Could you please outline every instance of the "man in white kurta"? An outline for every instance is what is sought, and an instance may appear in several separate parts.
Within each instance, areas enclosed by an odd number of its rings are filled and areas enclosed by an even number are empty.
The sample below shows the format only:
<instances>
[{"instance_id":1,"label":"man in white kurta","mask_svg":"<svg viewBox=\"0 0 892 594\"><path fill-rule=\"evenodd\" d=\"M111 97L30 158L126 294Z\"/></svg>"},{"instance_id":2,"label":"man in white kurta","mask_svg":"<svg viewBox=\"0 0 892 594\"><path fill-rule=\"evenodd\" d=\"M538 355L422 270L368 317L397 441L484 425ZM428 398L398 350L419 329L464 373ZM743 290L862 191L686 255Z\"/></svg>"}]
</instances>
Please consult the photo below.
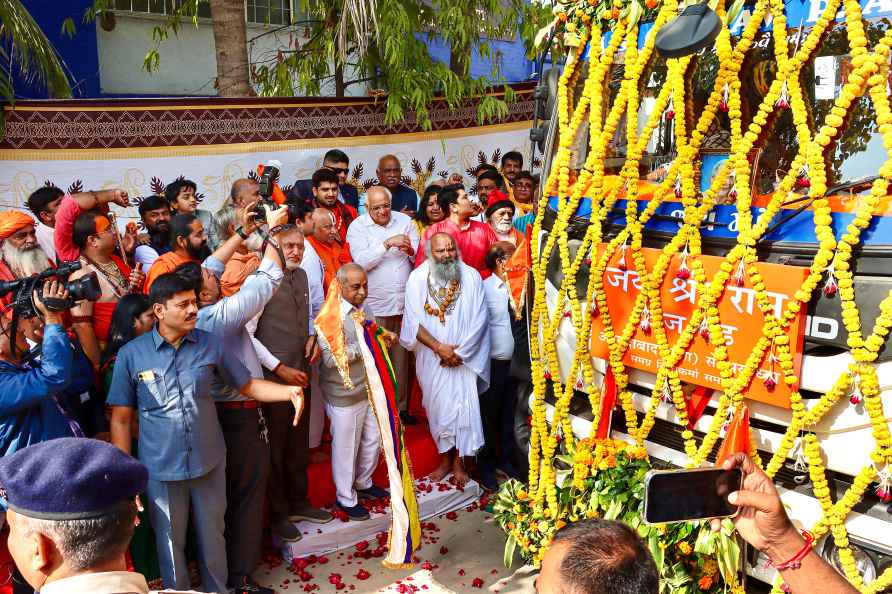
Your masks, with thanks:
<instances>
[{"instance_id":1,"label":"man in white kurta","mask_svg":"<svg viewBox=\"0 0 892 594\"><path fill-rule=\"evenodd\" d=\"M432 236L425 248L428 252L426 261L411 273L406 286L406 299L400 341L406 348L415 352L417 376L423 393L423 405L427 413L432 436L441 455L440 467L430 477L439 481L451 471L460 485L469 480L462 461L463 456L472 456L484 443L478 396L489 385L490 345L487 309L482 281L478 272L462 262L453 238L443 232Z\"/></svg>"}]
</instances>

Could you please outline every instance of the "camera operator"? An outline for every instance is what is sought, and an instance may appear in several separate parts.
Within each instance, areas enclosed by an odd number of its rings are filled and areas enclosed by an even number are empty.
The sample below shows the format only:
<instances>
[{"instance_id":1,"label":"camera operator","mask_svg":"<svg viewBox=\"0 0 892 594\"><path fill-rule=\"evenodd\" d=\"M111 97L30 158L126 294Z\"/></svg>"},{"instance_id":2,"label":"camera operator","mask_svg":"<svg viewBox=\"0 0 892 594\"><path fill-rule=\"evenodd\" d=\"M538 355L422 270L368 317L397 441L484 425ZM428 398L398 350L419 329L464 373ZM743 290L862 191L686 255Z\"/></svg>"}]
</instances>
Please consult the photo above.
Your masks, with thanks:
<instances>
[{"instance_id":1,"label":"camera operator","mask_svg":"<svg viewBox=\"0 0 892 594\"><path fill-rule=\"evenodd\" d=\"M52 265L50 260L40 247L37 238L34 219L22 212L13 210L0 212L0 253L2 257L0 264L0 281L9 281L24 278L49 269ZM0 296L0 304L7 305L12 300L12 294Z\"/></svg>"},{"instance_id":2,"label":"camera operator","mask_svg":"<svg viewBox=\"0 0 892 594\"><path fill-rule=\"evenodd\" d=\"M140 289L145 276L140 271L132 270L116 253L116 239L112 225L108 218L94 212L80 214L74 224L72 239L81 251L81 269L70 275L70 280L75 280L94 273L101 289L101 295L95 303L86 299L72 308L73 329L92 364L94 369L98 369L101 353L107 341L112 316L118 300L126 294Z\"/></svg>"},{"instance_id":3,"label":"camera operator","mask_svg":"<svg viewBox=\"0 0 892 594\"><path fill-rule=\"evenodd\" d=\"M69 384L73 359L73 350L62 324L62 312L49 309L45 303L63 302L69 298L63 282L55 279L45 281L42 301L35 290L33 297L35 308L45 321L42 343L42 355L39 365L22 365L22 355L28 352L24 326L20 326L13 331L13 314L0 317L0 456L5 456L31 444L61 437L81 436L80 428L61 404L57 394Z\"/></svg>"}]
</instances>

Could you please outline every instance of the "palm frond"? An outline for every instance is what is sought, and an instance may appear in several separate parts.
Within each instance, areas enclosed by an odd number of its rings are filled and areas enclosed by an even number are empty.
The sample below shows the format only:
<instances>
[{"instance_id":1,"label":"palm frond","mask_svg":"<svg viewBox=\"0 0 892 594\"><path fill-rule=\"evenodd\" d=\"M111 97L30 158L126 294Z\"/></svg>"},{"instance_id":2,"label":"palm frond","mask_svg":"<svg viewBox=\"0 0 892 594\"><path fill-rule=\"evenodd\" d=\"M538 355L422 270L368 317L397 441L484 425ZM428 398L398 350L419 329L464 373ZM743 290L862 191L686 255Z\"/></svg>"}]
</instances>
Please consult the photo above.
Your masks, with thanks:
<instances>
[{"instance_id":1,"label":"palm frond","mask_svg":"<svg viewBox=\"0 0 892 594\"><path fill-rule=\"evenodd\" d=\"M410 165L412 172L417 175L421 173L422 171L422 167L420 163L417 158L413 158Z\"/></svg>"},{"instance_id":2,"label":"palm frond","mask_svg":"<svg viewBox=\"0 0 892 594\"><path fill-rule=\"evenodd\" d=\"M377 9L377 0L344 0L336 32L337 47L340 63L344 65L347 61L348 48L352 54L355 50L355 58L359 61L363 59L368 52L370 41L377 43L379 39L376 13Z\"/></svg>"},{"instance_id":3,"label":"palm frond","mask_svg":"<svg viewBox=\"0 0 892 594\"><path fill-rule=\"evenodd\" d=\"M150 181L150 188L153 194L164 194L165 184L159 177L153 176Z\"/></svg>"},{"instance_id":4,"label":"palm frond","mask_svg":"<svg viewBox=\"0 0 892 594\"><path fill-rule=\"evenodd\" d=\"M67 193L72 194L79 193L83 191L83 183L81 179L77 179L69 185Z\"/></svg>"},{"instance_id":5,"label":"palm frond","mask_svg":"<svg viewBox=\"0 0 892 594\"><path fill-rule=\"evenodd\" d=\"M492 156L492 161L490 162L494 165L498 165L500 161L501 155L501 148L496 148Z\"/></svg>"},{"instance_id":6,"label":"palm frond","mask_svg":"<svg viewBox=\"0 0 892 594\"><path fill-rule=\"evenodd\" d=\"M46 88L48 95L55 98L71 98L71 90L63 62L53 46L20 0L2 0L0 4L0 57L7 68L0 68L0 93L7 101L14 101L14 89L11 78L12 66L16 65L26 82L37 81Z\"/></svg>"},{"instance_id":7,"label":"palm frond","mask_svg":"<svg viewBox=\"0 0 892 594\"><path fill-rule=\"evenodd\" d=\"M426 172L429 176L430 175L432 174L436 166L436 161L434 157L430 157L426 165Z\"/></svg>"}]
</instances>

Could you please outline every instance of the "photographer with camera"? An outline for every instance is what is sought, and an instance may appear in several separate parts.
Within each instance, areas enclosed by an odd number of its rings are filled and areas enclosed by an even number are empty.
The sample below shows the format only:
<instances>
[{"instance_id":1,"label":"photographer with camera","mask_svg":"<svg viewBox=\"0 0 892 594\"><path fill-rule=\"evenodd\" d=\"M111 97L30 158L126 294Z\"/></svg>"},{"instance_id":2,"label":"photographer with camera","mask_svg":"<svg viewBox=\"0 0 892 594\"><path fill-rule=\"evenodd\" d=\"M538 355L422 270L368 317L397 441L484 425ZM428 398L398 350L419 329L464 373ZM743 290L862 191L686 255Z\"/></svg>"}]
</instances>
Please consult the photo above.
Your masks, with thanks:
<instances>
[{"instance_id":1,"label":"photographer with camera","mask_svg":"<svg viewBox=\"0 0 892 594\"><path fill-rule=\"evenodd\" d=\"M51 261L41 249L37 238L34 218L20 211L9 210L0 212L0 253L2 257L0 264L0 281L13 281L17 279L25 278L44 271L52 267ZM0 304L7 305L12 298L12 294L0 295Z\"/></svg>"},{"instance_id":2,"label":"photographer with camera","mask_svg":"<svg viewBox=\"0 0 892 594\"><path fill-rule=\"evenodd\" d=\"M128 293L140 290L145 276L140 271L131 269L115 252L117 246L113 227L108 218L94 212L87 212L80 215L75 222L73 230L73 240L80 250L81 269L73 273L69 279L74 280L90 275L95 276L102 292L95 302L85 300L72 308L72 327L92 364L94 369L98 369L102 350L107 342L112 315L119 299Z\"/></svg>"},{"instance_id":3,"label":"photographer with camera","mask_svg":"<svg viewBox=\"0 0 892 594\"><path fill-rule=\"evenodd\" d=\"M56 395L70 383L73 355L73 350L62 323L62 315L68 304L69 294L63 282L52 277L43 284L42 297L35 290L31 296L34 308L45 322L41 347L42 355L39 365L23 364L24 355L29 352L24 325L16 324L16 313L10 311L0 318L0 456L5 456L31 444L61 437L82 436L80 429Z\"/></svg>"}]
</instances>

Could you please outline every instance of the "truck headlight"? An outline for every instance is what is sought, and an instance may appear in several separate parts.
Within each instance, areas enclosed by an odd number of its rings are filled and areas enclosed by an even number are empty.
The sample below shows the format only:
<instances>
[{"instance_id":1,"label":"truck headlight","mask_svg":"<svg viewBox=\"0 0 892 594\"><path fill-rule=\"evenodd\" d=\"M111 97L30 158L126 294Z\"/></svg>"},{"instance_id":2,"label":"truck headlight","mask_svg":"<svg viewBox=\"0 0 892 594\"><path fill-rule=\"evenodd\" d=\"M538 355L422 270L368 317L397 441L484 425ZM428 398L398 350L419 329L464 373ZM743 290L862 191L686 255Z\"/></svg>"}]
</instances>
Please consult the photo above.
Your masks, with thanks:
<instances>
[{"instance_id":1,"label":"truck headlight","mask_svg":"<svg viewBox=\"0 0 892 594\"><path fill-rule=\"evenodd\" d=\"M864 549L857 545L850 542L850 548L853 554L857 568L865 584L869 584L877 578L878 574L877 566L873 559ZM833 565L836 570L844 575L844 571L837 546L828 540L824 548L823 553L824 558Z\"/></svg>"}]
</instances>

